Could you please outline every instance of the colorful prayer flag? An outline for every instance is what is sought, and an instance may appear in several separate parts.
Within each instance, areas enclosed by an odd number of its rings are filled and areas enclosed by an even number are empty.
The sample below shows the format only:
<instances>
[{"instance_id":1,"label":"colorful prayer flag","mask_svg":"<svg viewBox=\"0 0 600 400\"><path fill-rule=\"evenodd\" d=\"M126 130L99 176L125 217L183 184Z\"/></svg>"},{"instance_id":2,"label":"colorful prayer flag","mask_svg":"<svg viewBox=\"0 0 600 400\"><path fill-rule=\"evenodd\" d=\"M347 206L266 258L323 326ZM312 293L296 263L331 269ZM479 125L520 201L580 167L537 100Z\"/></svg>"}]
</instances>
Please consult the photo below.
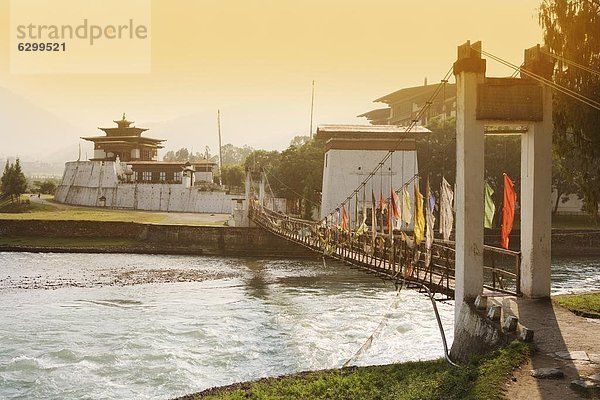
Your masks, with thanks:
<instances>
[{"instance_id":1,"label":"colorful prayer flag","mask_svg":"<svg viewBox=\"0 0 600 400\"><path fill-rule=\"evenodd\" d=\"M343 205L342 210L342 216L341 229L344 231L348 231L349 225L349 220L347 211L345 205Z\"/></svg>"},{"instance_id":2,"label":"colorful prayer flag","mask_svg":"<svg viewBox=\"0 0 600 400\"><path fill-rule=\"evenodd\" d=\"M423 210L423 197L419 190L418 181L415 181L414 185L415 205L414 237L416 246L418 245L424 240L425 220Z\"/></svg>"},{"instance_id":3,"label":"colorful prayer flag","mask_svg":"<svg viewBox=\"0 0 600 400\"><path fill-rule=\"evenodd\" d=\"M493 228L493 220L495 212L495 205L493 201L492 194L493 196L494 191L490 185L486 181L485 186L485 193L484 206L485 210L484 225L485 228Z\"/></svg>"},{"instance_id":4,"label":"colorful prayer flag","mask_svg":"<svg viewBox=\"0 0 600 400\"><path fill-rule=\"evenodd\" d=\"M408 225L410 225L412 218L411 205L411 201L409 193L406 184L402 189L402 206L401 215L402 221L406 223Z\"/></svg>"},{"instance_id":5,"label":"colorful prayer flag","mask_svg":"<svg viewBox=\"0 0 600 400\"><path fill-rule=\"evenodd\" d=\"M515 213L517 195L514 189L514 183L505 173L504 175L503 218L501 232L501 238L502 236L501 244L503 248L508 249L509 245L509 236L512 230L514 219L514 211Z\"/></svg>"},{"instance_id":6,"label":"colorful prayer flag","mask_svg":"<svg viewBox=\"0 0 600 400\"><path fill-rule=\"evenodd\" d=\"M441 190L440 191L441 196L440 203L440 223L439 232L441 233L444 240L449 241L453 227L453 221L454 217L453 212L453 200L454 194L452 188L445 178L442 178Z\"/></svg>"}]
</instances>

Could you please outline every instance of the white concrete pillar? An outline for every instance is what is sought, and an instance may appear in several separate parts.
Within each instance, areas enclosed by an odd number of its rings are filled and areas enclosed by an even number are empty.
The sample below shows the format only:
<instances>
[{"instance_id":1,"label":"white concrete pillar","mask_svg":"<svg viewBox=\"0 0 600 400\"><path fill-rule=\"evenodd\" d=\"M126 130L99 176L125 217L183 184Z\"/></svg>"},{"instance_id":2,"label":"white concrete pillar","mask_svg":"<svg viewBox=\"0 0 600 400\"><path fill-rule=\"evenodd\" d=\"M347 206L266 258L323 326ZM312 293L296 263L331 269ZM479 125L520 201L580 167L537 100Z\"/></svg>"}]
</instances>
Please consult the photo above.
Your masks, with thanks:
<instances>
[{"instance_id":1,"label":"white concrete pillar","mask_svg":"<svg viewBox=\"0 0 600 400\"><path fill-rule=\"evenodd\" d=\"M456 116L457 136L456 143L457 159L456 182L456 210L455 309L455 332L457 327L458 317L465 302L473 302L477 295L482 294L483 282L483 244L484 222L484 127L482 122L476 119L477 97L477 85L485 81L485 60L480 59L480 54L471 50L469 42L467 44L459 47L459 57L454 66L457 91L457 111Z\"/></svg>"},{"instance_id":2,"label":"white concrete pillar","mask_svg":"<svg viewBox=\"0 0 600 400\"><path fill-rule=\"evenodd\" d=\"M521 250L522 254L521 269L521 290L525 296L533 298L549 297L551 282L551 217L552 137L553 130L552 115L552 94L550 88L543 86L543 121L531 124L527 133L522 135L521 144Z\"/></svg>"},{"instance_id":3,"label":"white concrete pillar","mask_svg":"<svg viewBox=\"0 0 600 400\"><path fill-rule=\"evenodd\" d=\"M264 174L261 174L261 180L259 184L259 203L261 207L264 207L266 205L264 204L265 198L265 179Z\"/></svg>"},{"instance_id":4,"label":"white concrete pillar","mask_svg":"<svg viewBox=\"0 0 600 400\"><path fill-rule=\"evenodd\" d=\"M250 200L251 181L250 176L250 172L247 172L246 174L245 187L245 204L248 205Z\"/></svg>"}]
</instances>

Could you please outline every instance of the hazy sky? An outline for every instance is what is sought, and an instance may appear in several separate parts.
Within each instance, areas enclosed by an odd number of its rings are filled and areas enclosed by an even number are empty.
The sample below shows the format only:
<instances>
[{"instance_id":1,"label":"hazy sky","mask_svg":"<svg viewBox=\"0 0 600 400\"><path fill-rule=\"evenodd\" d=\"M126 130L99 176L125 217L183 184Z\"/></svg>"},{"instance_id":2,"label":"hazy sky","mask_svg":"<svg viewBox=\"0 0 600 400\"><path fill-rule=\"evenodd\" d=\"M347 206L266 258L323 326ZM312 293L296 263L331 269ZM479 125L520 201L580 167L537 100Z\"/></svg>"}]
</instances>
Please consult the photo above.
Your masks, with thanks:
<instances>
[{"instance_id":1,"label":"hazy sky","mask_svg":"<svg viewBox=\"0 0 600 400\"><path fill-rule=\"evenodd\" d=\"M221 108L224 143L247 144L257 147L283 149L294 135L308 134L309 124L311 80L316 80L315 123L367 123L355 115L381 106L371 102L376 98L400 88L422 84L426 76L430 83L439 82L456 57L456 46L467 40L482 40L484 49L519 64L522 60L523 49L542 41L536 13L541 0L456 0L452 1L350 0L255 1L245 0L152 0L152 72L148 74L109 75L18 75L9 73L8 48L9 0L0 0L0 52L0 85L42 107L82 129L82 136L98 126L106 126L124 111L141 126L145 123L166 121L192 115L187 121L198 130L197 149L204 143L214 145L216 134L216 110ZM508 75L513 73L488 60L488 75ZM169 139L166 128L163 137Z\"/></svg>"}]
</instances>

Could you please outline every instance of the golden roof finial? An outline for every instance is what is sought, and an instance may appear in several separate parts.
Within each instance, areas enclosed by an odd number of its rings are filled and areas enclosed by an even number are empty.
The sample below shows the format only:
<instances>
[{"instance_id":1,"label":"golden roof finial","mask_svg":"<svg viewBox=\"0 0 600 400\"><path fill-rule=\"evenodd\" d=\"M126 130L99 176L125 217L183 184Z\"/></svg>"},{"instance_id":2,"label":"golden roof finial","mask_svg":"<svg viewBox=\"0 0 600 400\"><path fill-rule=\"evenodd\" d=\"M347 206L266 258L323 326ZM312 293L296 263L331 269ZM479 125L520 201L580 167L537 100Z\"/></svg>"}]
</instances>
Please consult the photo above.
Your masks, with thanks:
<instances>
[{"instance_id":1,"label":"golden roof finial","mask_svg":"<svg viewBox=\"0 0 600 400\"><path fill-rule=\"evenodd\" d=\"M126 119L125 113L123 113L122 120L125 121Z\"/></svg>"}]
</instances>

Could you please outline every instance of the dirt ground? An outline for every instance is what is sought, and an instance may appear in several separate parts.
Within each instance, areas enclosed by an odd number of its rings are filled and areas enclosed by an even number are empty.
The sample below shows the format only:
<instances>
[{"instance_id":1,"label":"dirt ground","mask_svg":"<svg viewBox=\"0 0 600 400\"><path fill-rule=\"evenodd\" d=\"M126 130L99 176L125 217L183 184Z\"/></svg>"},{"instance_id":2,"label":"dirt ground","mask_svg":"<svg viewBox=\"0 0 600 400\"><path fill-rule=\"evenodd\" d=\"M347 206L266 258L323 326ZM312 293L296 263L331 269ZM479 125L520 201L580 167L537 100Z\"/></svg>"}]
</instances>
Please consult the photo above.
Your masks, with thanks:
<instances>
[{"instance_id":1,"label":"dirt ground","mask_svg":"<svg viewBox=\"0 0 600 400\"><path fill-rule=\"evenodd\" d=\"M516 299L517 311L520 321L525 326L534 330L534 342L538 350L531 360L513 373L515 379L507 384L505 398L512 400L560 400L589 398L571 388L569 383L578 378L600 373L600 319L590 319L577 316L559 305L547 300ZM531 369L544 368L557 368L563 371L566 376L561 379L536 379L531 376ZM582 360L569 360L559 357L554 353L568 351L572 352L579 351L586 352L589 360L585 360L585 354Z\"/></svg>"}]
</instances>

